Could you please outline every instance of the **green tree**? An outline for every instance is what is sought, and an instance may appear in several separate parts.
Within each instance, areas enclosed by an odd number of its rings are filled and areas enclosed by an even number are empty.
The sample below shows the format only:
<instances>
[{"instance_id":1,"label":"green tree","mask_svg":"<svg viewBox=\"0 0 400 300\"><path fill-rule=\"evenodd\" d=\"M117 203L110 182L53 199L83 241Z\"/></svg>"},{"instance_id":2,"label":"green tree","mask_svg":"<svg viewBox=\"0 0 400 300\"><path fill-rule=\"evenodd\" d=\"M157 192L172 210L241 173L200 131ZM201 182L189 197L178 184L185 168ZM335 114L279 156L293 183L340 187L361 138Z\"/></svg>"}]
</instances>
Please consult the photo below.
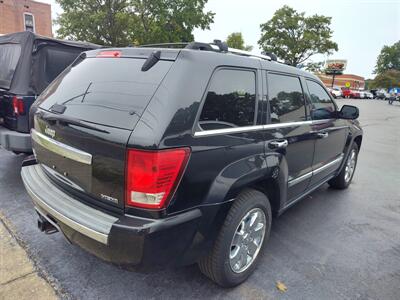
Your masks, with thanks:
<instances>
[{"instance_id":1,"label":"green tree","mask_svg":"<svg viewBox=\"0 0 400 300\"><path fill-rule=\"evenodd\" d=\"M310 62L306 64L305 65L305 70L306 70L313 73L323 73L325 71L324 68L324 62Z\"/></svg>"},{"instance_id":2,"label":"green tree","mask_svg":"<svg viewBox=\"0 0 400 300\"><path fill-rule=\"evenodd\" d=\"M380 74L384 73L384 72L392 69L400 71L400 41L397 42L391 46L384 46L379 54L374 72L376 74Z\"/></svg>"},{"instance_id":3,"label":"green tree","mask_svg":"<svg viewBox=\"0 0 400 300\"><path fill-rule=\"evenodd\" d=\"M253 48L253 46L249 45L245 45L245 43L241 32L234 32L229 35L228 36L226 40L227 45L232 48L248 51L251 51Z\"/></svg>"},{"instance_id":4,"label":"green tree","mask_svg":"<svg viewBox=\"0 0 400 300\"><path fill-rule=\"evenodd\" d=\"M333 31L330 28L331 18L326 16L314 15L306 18L304 12L300 13L286 5L276 11L273 17L267 22L260 25L262 33L260 40L258 42L261 48L266 52L272 52L285 61L294 66L301 64L315 54L332 54L334 50L338 51L338 45L331 40Z\"/></svg>"},{"instance_id":5,"label":"green tree","mask_svg":"<svg viewBox=\"0 0 400 300\"><path fill-rule=\"evenodd\" d=\"M207 0L75 0L56 0L64 12L57 18L56 23L60 26L57 32L57 37L82 40L104 45L121 46L126 46L130 44L137 44L192 41L194 28L208 29L214 18L214 12L203 12Z\"/></svg>"},{"instance_id":6,"label":"green tree","mask_svg":"<svg viewBox=\"0 0 400 300\"><path fill-rule=\"evenodd\" d=\"M129 2L124 0L120 1L114 1L110 0L106 1L86 0L56 0L64 12L56 19L55 23L59 25L57 32L57 37L91 42L103 45L109 45L120 46L132 43L133 37L132 32L129 30L131 22L129 18Z\"/></svg>"},{"instance_id":7,"label":"green tree","mask_svg":"<svg viewBox=\"0 0 400 300\"><path fill-rule=\"evenodd\" d=\"M393 87L400 87L400 70L396 70L392 69L393 70L389 70L377 75L374 80L370 83L370 88L383 88L387 89Z\"/></svg>"},{"instance_id":8,"label":"green tree","mask_svg":"<svg viewBox=\"0 0 400 300\"><path fill-rule=\"evenodd\" d=\"M372 88L373 88L373 79L366 79L365 82L365 89L368 90Z\"/></svg>"}]
</instances>

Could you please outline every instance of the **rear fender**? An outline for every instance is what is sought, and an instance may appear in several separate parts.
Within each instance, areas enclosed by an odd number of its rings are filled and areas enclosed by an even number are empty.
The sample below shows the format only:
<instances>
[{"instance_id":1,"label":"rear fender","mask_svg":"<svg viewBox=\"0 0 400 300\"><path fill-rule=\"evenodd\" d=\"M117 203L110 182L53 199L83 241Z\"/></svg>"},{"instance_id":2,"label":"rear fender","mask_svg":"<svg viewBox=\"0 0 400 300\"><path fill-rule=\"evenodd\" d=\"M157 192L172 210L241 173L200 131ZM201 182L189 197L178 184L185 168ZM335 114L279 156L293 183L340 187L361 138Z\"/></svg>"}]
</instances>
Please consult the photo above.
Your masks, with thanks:
<instances>
[{"instance_id":1,"label":"rear fender","mask_svg":"<svg viewBox=\"0 0 400 300\"><path fill-rule=\"evenodd\" d=\"M278 153L272 153L266 156L263 154L256 154L239 160L232 163L223 169L214 180L207 198L207 202L210 203L217 199L224 197L224 201L229 201L235 199L242 190L249 187L258 189L266 193L269 198L275 198L269 200L276 203L270 204L280 210L285 201L287 193L287 188L288 168L286 160L282 154ZM280 191L270 191L271 188L276 188Z\"/></svg>"},{"instance_id":2,"label":"rear fender","mask_svg":"<svg viewBox=\"0 0 400 300\"><path fill-rule=\"evenodd\" d=\"M272 209L275 213L279 213L284 202L281 200L286 198L287 181L288 173L287 162L283 155L274 153L266 157L264 153L260 153L243 158L228 165L217 176L212 184L205 202L201 207L204 222L200 223L200 228L189 247L190 251L185 251L192 254L184 256L184 262L195 262L194 258L203 256L210 250L230 209L236 198L244 188L253 188L261 191L268 196ZM223 203L220 202L223 198Z\"/></svg>"}]
</instances>

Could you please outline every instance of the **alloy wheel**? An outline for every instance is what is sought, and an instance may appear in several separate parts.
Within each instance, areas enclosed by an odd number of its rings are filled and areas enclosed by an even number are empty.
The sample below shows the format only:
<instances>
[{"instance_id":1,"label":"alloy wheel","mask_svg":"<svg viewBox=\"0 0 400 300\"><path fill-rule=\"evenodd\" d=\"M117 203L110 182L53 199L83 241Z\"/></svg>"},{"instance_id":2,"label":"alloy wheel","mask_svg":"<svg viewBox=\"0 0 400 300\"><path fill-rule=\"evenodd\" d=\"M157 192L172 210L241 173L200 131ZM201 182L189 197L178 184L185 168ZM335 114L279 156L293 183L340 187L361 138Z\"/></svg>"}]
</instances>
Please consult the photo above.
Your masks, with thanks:
<instances>
[{"instance_id":1,"label":"alloy wheel","mask_svg":"<svg viewBox=\"0 0 400 300\"><path fill-rule=\"evenodd\" d=\"M346 183L350 181L354 172L356 164L356 160L357 156L356 151L353 149L350 153L346 163L345 170L345 174L344 178Z\"/></svg>"},{"instance_id":2,"label":"alloy wheel","mask_svg":"<svg viewBox=\"0 0 400 300\"><path fill-rule=\"evenodd\" d=\"M240 222L236 230L231 243L229 259L230 259L230 267L234 273L241 273L251 266L251 265L255 260L262 246L265 234L266 226L266 217L264 211L259 208L254 208L245 215Z\"/></svg>"}]
</instances>

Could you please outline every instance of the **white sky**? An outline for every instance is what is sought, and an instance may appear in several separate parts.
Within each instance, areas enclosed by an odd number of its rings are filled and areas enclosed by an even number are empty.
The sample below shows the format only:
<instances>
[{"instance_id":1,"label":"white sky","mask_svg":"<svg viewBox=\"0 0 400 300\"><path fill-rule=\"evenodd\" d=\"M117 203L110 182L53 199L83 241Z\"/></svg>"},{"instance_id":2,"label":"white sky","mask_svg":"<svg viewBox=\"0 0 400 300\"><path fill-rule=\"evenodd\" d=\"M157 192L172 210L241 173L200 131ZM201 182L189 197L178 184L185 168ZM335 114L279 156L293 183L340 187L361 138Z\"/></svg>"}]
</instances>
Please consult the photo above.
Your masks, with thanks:
<instances>
[{"instance_id":1,"label":"white sky","mask_svg":"<svg viewBox=\"0 0 400 300\"><path fill-rule=\"evenodd\" d=\"M206 31L195 30L194 34L196 41L210 42L215 39L223 40L232 32L241 31L246 43L254 46L253 52L260 53L257 42L260 37L260 24L268 21L276 10L286 4L299 11L305 11L306 15L319 14L332 17L333 40L338 43L339 51L330 56L331 59L347 59L348 63L346 73L350 73L363 76L367 78L374 78L372 72L375 65L377 56L384 45L391 45L400 39L400 0L333 0L329 1L317 0L241 0L209 0L206 9L216 13L211 29ZM52 4L53 19L62 11L54 0L37 0ZM325 60L324 56L311 57L313 61Z\"/></svg>"}]
</instances>

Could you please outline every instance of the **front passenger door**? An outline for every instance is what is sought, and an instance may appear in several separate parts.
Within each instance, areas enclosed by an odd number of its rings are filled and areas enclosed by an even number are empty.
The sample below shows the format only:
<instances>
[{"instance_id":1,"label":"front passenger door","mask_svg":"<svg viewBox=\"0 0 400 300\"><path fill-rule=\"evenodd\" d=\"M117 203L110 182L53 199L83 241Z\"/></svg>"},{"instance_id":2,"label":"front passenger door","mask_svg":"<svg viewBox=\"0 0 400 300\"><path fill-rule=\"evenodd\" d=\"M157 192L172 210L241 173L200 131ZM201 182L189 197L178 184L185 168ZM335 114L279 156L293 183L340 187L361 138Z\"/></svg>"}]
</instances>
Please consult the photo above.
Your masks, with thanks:
<instances>
[{"instance_id":1,"label":"front passenger door","mask_svg":"<svg viewBox=\"0 0 400 300\"><path fill-rule=\"evenodd\" d=\"M318 82L308 79L306 81L309 93L310 109L311 118L313 119L312 132L315 140L313 164L312 163L313 175L311 179L310 186L316 185L325 180L335 171L338 169L343 158L343 151L348 133L348 127L345 120L337 119L336 114L337 107L325 89Z\"/></svg>"}]
</instances>

